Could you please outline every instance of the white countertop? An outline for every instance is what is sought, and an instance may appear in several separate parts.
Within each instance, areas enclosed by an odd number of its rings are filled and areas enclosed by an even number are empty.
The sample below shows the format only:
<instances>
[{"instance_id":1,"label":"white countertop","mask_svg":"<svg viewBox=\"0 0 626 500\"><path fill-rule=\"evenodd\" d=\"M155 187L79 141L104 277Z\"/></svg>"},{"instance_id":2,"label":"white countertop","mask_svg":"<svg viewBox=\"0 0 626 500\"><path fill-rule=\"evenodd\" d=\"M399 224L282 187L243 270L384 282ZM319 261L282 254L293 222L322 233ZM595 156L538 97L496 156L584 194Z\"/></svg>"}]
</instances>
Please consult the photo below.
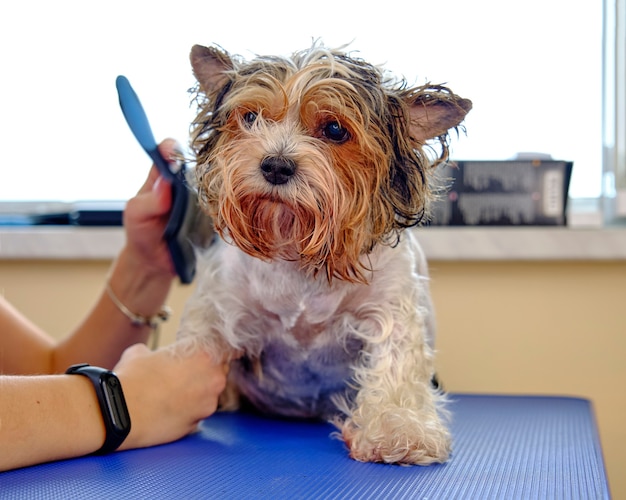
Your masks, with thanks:
<instances>
[{"instance_id":1,"label":"white countertop","mask_svg":"<svg viewBox=\"0 0 626 500\"><path fill-rule=\"evenodd\" d=\"M626 228L505 227L427 227L419 229L421 243L429 260L465 261L520 260L626 260ZM22 227L8 227L0 228L0 260L22 259L51 260L109 260L115 256L124 243L124 234L121 228L48 226Z\"/></svg>"}]
</instances>

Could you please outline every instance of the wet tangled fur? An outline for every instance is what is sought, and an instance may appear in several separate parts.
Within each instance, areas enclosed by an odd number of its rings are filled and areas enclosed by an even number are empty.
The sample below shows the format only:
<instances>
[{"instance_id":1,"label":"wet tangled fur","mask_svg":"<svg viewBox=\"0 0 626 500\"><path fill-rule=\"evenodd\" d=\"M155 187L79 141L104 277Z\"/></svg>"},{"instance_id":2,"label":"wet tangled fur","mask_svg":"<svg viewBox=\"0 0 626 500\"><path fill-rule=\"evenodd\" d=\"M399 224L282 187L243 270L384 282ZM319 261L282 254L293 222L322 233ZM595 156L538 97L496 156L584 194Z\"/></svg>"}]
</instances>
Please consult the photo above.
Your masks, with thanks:
<instances>
[{"instance_id":1,"label":"wet tangled fur","mask_svg":"<svg viewBox=\"0 0 626 500\"><path fill-rule=\"evenodd\" d=\"M192 127L191 143L196 159L201 206L212 219L221 239L200 255L196 289L187 304L178 337L232 360L228 387L222 399L222 407L234 410L243 398L263 412L293 417L322 418L333 421L355 460L424 465L446 459L450 449L443 395L430 384L434 373L434 330L426 264L414 228L428 213L431 171L448 157L448 132L460 126L472 103L437 85L409 86L405 81L392 79L383 70L342 51L317 45L288 57L267 56L247 61L216 47L195 46L191 52L199 110Z\"/></svg>"}]
</instances>

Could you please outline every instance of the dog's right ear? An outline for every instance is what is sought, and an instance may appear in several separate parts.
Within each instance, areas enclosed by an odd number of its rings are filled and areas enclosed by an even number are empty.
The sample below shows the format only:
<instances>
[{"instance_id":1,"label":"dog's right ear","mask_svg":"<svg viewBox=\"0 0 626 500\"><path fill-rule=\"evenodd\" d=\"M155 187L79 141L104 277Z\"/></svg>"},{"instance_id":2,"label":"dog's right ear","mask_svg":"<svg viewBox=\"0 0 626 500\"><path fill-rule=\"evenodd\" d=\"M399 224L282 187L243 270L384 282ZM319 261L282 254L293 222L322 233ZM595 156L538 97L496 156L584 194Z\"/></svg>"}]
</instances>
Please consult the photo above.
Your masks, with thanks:
<instances>
[{"instance_id":1,"label":"dog's right ear","mask_svg":"<svg viewBox=\"0 0 626 500\"><path fill-rule=\"evenodd\" d=\"M453 93L447 88L439 85L426 85L417 89L415 93L411 95L409 109L411 121L411 131L414 139L423 143L428 140L447 134L449 130L460 125L467 114L472 108L472 102L468 99L461 98Z\"/></svg>"},{"instance_id":2,"label":"dog's right ear","mask_svg":"<svg viewBox=\"0 0 626 500\"><path fill-rule=\"evenodd\" d=\"M201 90L206 94L211 94L224 86L228 80L227 72L234 68L232 60L226 52L216 47L207 47L199 45L194 45L191 50L190 59L194 74L200 85Z\"/></svg>"}]
</instances>

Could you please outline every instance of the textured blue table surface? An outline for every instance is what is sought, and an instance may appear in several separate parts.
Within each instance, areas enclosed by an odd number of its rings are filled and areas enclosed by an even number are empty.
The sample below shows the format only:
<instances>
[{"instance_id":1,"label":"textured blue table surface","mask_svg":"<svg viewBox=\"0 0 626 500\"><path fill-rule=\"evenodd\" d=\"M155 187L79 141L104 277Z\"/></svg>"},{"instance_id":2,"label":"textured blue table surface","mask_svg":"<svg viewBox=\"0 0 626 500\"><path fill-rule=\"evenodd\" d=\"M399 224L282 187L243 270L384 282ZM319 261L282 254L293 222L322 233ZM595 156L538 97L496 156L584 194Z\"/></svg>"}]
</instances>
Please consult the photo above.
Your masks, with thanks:
<instances>
[{"instance_id":1,"label":"textured blue table surface","mask_svg":"<svg viewBox=\"0 0 626 500\"><path fill-rule=\"evenodd\" d=\"M593 410L587 400L573 398L549 397L452 395L454 451L449 463L424 467L408 467L355 462L349 458L342 442L330 437L333 427L327 424L269 419L253 415L220 413L203 422L200 432L174 443L148 449L127 451L99 457L91 456L0 473L0 499L179 498L235 498L239 499L286 498L330 498L517 499L587 499L610 498Z\"/></svg>"}]
</instances>

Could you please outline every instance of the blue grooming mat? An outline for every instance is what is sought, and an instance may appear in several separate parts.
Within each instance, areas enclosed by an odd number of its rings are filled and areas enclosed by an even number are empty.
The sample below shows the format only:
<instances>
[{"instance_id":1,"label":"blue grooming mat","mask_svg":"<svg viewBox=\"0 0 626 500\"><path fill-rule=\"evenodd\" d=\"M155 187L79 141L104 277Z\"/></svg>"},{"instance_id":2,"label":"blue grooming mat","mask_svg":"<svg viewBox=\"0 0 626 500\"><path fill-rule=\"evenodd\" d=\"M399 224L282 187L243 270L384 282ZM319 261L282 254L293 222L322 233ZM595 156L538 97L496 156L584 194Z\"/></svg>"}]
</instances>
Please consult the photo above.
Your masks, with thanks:
<instances>
[{"instance_id":1,"label":"blue grooming mat","mask_svg":"<svg viewBox=\"0 0 626 500\"><path fill-rule=\"evenodd\" d=\"M90 456L0 473L0 499L176 498L187 499L339 498L506 499L589 499L610 498L594 415L589 401L577 398L537 396L452 395L454 450L451 459L445 464L424 467L361 463L351 460L342 442L329 436L335 429L326 423L272 419L241 413L219 413L202 423L199 432L174 443L147 449L126 451L103 456Z\"/></svg>"}]
</instances>

